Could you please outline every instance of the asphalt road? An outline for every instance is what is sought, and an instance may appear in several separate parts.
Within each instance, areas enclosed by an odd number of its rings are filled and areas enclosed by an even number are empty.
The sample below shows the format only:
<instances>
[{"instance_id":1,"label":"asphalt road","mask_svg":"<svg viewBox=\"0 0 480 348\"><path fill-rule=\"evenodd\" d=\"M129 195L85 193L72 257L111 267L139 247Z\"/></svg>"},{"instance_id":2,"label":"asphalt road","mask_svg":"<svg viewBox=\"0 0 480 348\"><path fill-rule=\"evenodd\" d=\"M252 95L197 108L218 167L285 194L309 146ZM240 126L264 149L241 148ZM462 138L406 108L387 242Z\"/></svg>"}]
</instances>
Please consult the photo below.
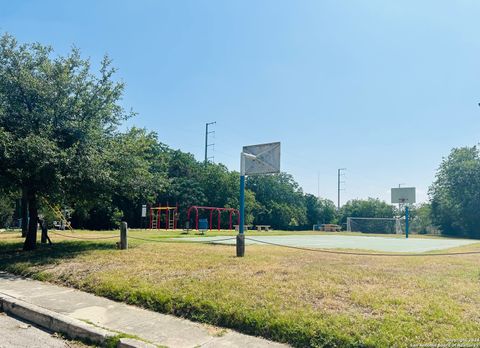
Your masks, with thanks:
<instances>
[{"instance_id":1,"label":"asphalt road","mask_svg":"<svg viewBox=\"0 0 480 348\"><path fill-rule=\"evenodd\" d=\"M86 348L87 346L80 343L65 340L59 337L39 329L27 323L8 316L3 313L0 313L0 348L18 348L22 347L29 348L43 347L62 348Z\"/></svg>"}]
</instances>

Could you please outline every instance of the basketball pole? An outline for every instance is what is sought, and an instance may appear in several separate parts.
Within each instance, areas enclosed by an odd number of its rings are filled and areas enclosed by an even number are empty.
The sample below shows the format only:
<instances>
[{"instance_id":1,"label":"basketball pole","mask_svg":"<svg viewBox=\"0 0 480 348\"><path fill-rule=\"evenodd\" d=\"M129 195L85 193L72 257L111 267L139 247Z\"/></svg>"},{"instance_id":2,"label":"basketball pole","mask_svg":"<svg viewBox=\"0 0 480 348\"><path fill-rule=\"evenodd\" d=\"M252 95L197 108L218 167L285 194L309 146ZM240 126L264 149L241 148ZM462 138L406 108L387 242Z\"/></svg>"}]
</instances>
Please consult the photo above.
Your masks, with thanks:
<instances>
[{"instance_id":1,"label":"basketball pole","mask_svg":"<svg viewBox=\"0 0 480 348\"><path fill-rule=\"evenodd\" d=\"M409 228L409 209L407 204L405 207L406 229L406 237L408 240Z\"/></svg>"},{"instance_id":2,"label":"basketball pole","mask_svg":"<svg viewBox=\"0 0 480 348\"><path fill-rule=\"evenodd\" d=\"M245 208L245 155L242 151L241 155L240 174L240 212L239 210L240 215L239 232L236 238L236 257L243 257L245 252L245 243L244 226L245 218L244 220Z\"/></svg>"},{"instance_id":3,"label":"basketball pole","mask_svg":"<svg viewBox=\"0 0 480 348\"><path fill-rule=\"evenodd\" d=\"M415 195L415 187L400 187L403 184L399 184L398 188L391 188L391 203L397 203L401 206L405 206L405 231L406 239L408 239L409 231L409 204L413 204L416 202ZM398 215L401 216L401 214Z\"/></svg>"},{"instance_id":4,"label":"basketball pole","mask_svg":"<svg viewBox=\"0 0 480 348\"><path fill-rule=\"evenodd\" d=\"M236 257L243 257L245 252L245 193L246 175L256 175L278 173L280 172L280 142L275 143L261 144L256 145L244 146L240 155L240 186L239 213L240 217L239 226L239 232L236 238ZM249 161L247 170L247 158Z\"/></svg>"},{"instance_id":5,"label":"basketball pole","mask_svg":"<svg viewBox=\"0 0 480 348\"><path fill-rule=\"evenodd\" d=\"M245 169L245 159L247 158L254 159L258 158L254 155L241 152L240 177L240 217L239 232L236 239L236 257L243 257L245 253L245 236L244 232L245 220L245 176L246 178Z\"/></svg>"}]
</instances>

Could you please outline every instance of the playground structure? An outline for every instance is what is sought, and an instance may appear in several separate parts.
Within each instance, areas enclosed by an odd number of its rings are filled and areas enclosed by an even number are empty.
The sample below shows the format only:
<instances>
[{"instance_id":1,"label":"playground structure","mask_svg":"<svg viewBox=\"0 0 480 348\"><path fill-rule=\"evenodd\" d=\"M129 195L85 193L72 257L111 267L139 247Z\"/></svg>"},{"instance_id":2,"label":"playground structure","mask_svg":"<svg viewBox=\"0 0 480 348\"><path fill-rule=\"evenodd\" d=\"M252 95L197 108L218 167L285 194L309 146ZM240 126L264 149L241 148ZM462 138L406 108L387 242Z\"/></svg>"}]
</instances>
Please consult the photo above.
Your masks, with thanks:
<instances>
[{"instance_id":1,"label":"playground structure","mask_svg":"<svg viewBox=\"0 0 480 348\"><path fill-rule=\"evenodd\" d=\"M158 207L150 207L150 229L162 229L162 216L165 216L165 226L164 226L166 230L172 229L176 229L177 227L178 206L172 207L167 205L163 207L161 205Z\"/></svg>"},{"instance_id":2,"label":"playground structure","mask_svg":"<svg viewBox=\"0 0 480 348\"><path fill-rule=\"evenodd\" d=\"M66 208L62 209L58 206L50 204L50 203L46 198L42 197L41 196L42 201L48 206L58 220L54 221L53 222L53 228L60 230L64 230L67 229L71 231L72 232L74 232L70 222L71 210Z\"/></svg>"},{"instance_id":3,"label":"playground structure","mask_svg":"<svg viewBox=\"0 0 480 348\"><path fill-rule=\"evenodd\" d=\"M192 210L195 210L195 229L198 230L199 228L199 210L207 210L210 212L209 219L209 229L212 230L213 214L215 210L218 215L218 220L217 227L220 232L221 226L221 213L225 211L229 212L229 229L231 230L233 229L232 220L232 215L237 213L237 218L238 222L236 223L240 224L240 215L238 209L230 208L211 207L203 206L192 206L188 209L187 216L187 220L189 223Z\"/></svg>"}]
</instances>

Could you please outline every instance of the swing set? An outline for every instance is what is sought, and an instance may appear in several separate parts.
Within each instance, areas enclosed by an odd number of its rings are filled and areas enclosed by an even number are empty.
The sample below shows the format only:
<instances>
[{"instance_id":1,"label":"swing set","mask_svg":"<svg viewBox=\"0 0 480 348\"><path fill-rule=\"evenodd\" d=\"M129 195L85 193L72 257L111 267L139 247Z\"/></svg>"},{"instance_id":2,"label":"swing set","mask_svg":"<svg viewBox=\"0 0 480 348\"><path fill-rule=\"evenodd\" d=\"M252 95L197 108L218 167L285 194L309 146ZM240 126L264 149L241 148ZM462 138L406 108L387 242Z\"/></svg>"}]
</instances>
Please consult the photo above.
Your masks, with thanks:
<instances>
[{"instance_id":1,"label":"swing set","mask_svg":"<svg viewBox=\"0 0 480 348\"><path fill-rule=\"evenodd\" d=\"M195 229L198 230L199 228L199 210L206 210L210 212L209 219L209 229L212 230L213 214L215 212L217 212L218 218L217 227L220 232L221 226L221 213L225 211L229 213L229 229L232 230L232 215L235 214L237 215L237 220L238 220L237 224L240 224L240 215L238 209L230 208L211 207L203 206L192 206L188 209L187 216L187 220L189 223L191 213L194 209L195 213Z\"/></svg>"}]
</instances>

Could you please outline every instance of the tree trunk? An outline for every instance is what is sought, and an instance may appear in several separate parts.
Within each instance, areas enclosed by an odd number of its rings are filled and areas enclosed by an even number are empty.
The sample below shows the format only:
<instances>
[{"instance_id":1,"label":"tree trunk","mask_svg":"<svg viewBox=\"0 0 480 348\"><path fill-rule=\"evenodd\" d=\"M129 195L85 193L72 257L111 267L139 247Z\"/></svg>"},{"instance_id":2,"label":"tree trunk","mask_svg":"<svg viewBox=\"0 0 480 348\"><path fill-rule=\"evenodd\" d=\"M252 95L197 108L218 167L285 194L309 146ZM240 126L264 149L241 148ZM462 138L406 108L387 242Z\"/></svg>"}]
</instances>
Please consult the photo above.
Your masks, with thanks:
<instances>
[{"instance_id":1,"label":"tree trunk","mask_svg":"<svg viewBox=\"0 0 480 348\"><path fill-rule=\"evenodd\" d=\"M41 233L41 244L45 244L47 243L48 233L46 222L43 220L39 220L41 221L39 225L40 225Z\"/></svg>"},{"instance_id":2,"label":"tree trunk","mask_svg":"<svg viewBox=\"0 0 480 348\"><path fill-rule=\"evenodd\" d=\"M24 186L22 189L21 208L21 222L22 236L24 239L27 235L28 227L28 205L27 190Z\"/></svg>"},{"instance_id":3,"label":"tree trunk","mask_svg":"<svg viewBox=\"0 0 480 348\"><path fill-rule=\"evenodd\" d=\"M38 213L37 207L36 194L35 192L28 191L27 198L28 196L29 219L28 230L26 238L24 243L23 250L27 251L36 249L37 235Z\"/></svg>"}]
</instances>

